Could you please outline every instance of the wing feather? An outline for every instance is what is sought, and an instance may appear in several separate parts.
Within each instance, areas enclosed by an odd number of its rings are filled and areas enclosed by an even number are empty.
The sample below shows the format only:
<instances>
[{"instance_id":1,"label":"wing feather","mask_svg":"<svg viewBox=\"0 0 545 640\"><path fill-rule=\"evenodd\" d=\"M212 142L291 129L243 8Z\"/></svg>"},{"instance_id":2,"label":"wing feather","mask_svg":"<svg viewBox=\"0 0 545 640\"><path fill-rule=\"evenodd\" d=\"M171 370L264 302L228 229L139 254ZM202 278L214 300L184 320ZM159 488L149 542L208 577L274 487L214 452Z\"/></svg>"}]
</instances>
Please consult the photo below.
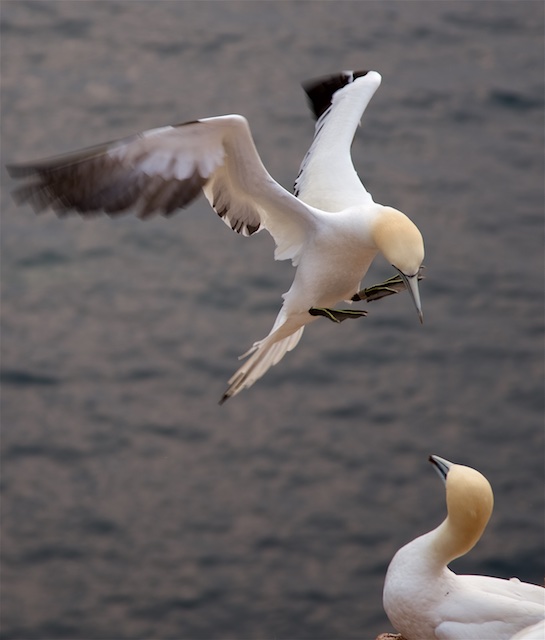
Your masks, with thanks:
<instances>
[{"instance_id":1,"label":"wing feather","mask_svg":"<svg viewBox=\"0 0 545 640\"><path fill-rule=\"evenodd\" d=\"M353 166L350 150L357 127L368 104L381 82L381 77L376 71L345 71L343 73L311 81L303 85L309 99L313 112L317 119L313 141L302 163L294 187L295 195L312 206L329 211L338 211L372 199L361 182Z\"/></svg>"},{"instance_id":2,"label":"wing feather","mask_svg":"<svg viewBox=\"0 0 545 640\"><path fill-rule=\"evenodd\" d=\"M24 164L8 165L10 176L26 181L13 194L18 203L30 203L37 212L52 209L60 216L75 212L85 217L93 216L103 212L113 216L133 210L140 218L147 219L159 213L168 216L189 205L203 190L211 205L225 223L238 233L249 236L265 228L270 232L277 244L276 258L281 259L290 258L296 262L303 245L306 233L316 221L316 211L301 202L273 180L264 167L255 147L246 119L236 114L204 119L179 125L153 129L134 136L45 160Z\"/></svg>"}]
</instances>

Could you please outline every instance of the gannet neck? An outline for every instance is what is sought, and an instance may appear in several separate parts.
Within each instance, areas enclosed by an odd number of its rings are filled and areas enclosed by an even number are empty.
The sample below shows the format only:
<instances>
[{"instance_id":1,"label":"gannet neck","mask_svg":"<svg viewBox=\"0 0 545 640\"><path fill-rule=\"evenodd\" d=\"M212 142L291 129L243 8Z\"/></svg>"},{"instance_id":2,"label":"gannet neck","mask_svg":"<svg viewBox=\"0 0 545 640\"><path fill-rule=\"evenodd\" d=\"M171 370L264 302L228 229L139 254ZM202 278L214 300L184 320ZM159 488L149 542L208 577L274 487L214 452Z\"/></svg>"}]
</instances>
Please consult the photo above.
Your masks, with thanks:
<instances>
[{"instance_id":1,"label":"gannet neck","mask_svg":"<svg viewBox=\"0 0 545 640\"><path fill-rule=\"evenodd\" d=\"M475 470L433 455L429 457L446 486L447 517L440 526L408 543L397 552L389 565L385 581L383 596L384 608L395 629L407 639L418 640L430 640L440 638L444 640L481 640L485 638L497 640L513 640L521 629L543 621L545 616L544 591L542 587L514 580L507 580L479 575L457 575L447 566L450 561L467 553L480 538L487 524L493 509L493 494L489 482ZM534 634L536 630L530 629L527 638L542 637Z\"/></svg>"},{"instance_id":2,"label":"gannet neck","mask_svg":"<svg viewBox=\"0 0 545 640\"><path fill-rule=\"evenodd\" d=\"M391 207L381 206L372 224L371 233L372 238L377 248L392 265L408 278L417 274L424 258L424 245L421 233L413 222L403 213Z\"/></svg>"},{"instance_id":3,"label":"gannet neck","mask_svg":"<svg viewBox=\"0 0 545 640\"><path fill-rule=\"evenodd\" d=\"M448 472L446 479L446 498L448 515L441 525L430 534L430 550L434 557L445 565L451 561L465 554L474 547L482 535L492 513L493 507L493 493L490 485L484 476L474 469L460 465L452 465Z\"/></svg>"}]
</instances>

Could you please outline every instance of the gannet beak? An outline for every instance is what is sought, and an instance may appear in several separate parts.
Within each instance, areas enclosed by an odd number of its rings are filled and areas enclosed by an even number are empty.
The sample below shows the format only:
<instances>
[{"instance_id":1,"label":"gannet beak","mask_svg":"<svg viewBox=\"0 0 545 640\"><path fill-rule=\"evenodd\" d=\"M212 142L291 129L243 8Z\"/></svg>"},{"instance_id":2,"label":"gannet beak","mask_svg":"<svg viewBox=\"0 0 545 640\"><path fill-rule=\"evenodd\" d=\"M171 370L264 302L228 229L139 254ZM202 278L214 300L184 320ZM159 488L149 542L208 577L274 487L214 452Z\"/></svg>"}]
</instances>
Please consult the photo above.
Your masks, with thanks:
<instances>
[{"instance_id":1,"label":"gannet beak","mask_svg":"<svg viewBox=\"0 0 545 640\"><path fill-rule=\"evenodd\" d=\"M423 324L423 313L421 308L421 304L418 283L418 273L412 276L408 276L398 269L397 269L406 287L410 294L417 311L420 323Z\"/></svg>"},{"instance_id":2,"label":"gannet beak","mask_svg":"<svg viewBox=\"0 0 545 640\"><path fill-rule=\"evenodd\" d=\"M453 464L447 460L440 457L436 455L430 455L429 460L433 465L439 475L444 482L446 482L446 478L449 470Z\"/></svg>"}]
</instances>

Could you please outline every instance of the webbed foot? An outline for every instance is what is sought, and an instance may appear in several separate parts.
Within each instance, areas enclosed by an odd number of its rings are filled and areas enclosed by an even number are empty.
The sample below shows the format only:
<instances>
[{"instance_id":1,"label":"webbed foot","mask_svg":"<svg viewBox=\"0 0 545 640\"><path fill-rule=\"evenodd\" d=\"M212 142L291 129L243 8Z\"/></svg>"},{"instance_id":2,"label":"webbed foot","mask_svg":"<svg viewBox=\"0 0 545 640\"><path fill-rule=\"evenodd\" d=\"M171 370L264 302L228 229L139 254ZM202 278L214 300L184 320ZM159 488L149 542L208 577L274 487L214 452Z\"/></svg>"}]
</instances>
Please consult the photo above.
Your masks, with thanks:
<instances>
[{"instance_id":1,"label":"webbed foot","mask_svg":"<svg viewBox=\"0 0 545 640\"><path fill-rule=\"evenodd\" d=\"M313 316L322 316L336 323L340 323L349 318L353 319L354 318L364 317L367 315L367 311L358 309L341 309L319 308L309 308L309 314Z\"/></svg>"},{"instance_id":2,"label":"webbed foot","mask_svg":"<svg viewBox=\"0 0 545 640\"><path fill-rule=\"evenodd\" d=\"M364 301L369 302L378 300L384 297L398 293L406 289L406 287L400 275L395 275L383 282L364 289L352 296L351 301ZM425 267L421 267L421 269L418 275L418 282L424 278L421 271Z\"/></svg>"}]
</instances>

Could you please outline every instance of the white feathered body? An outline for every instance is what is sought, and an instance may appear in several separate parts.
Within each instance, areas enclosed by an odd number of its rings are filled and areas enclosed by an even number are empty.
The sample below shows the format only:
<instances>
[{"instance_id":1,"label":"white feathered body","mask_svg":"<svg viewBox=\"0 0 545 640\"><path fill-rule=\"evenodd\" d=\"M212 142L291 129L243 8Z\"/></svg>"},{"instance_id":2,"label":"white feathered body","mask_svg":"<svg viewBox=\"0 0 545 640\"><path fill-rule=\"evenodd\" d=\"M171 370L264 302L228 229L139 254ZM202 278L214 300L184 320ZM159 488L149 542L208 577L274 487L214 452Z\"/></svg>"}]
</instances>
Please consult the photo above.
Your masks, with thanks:
<instances>
[{"instance_id":1,"label":"white feathered body","mask_svg":"<svg viewBox=\"0 0 545 640\"><path fill-rule=\"evenodd\" d=\"M457 575L447 567L450 562L470 551L482 536L493 510L493 491L487 479L475 469L451 463L437 456L430 456L446 485L447 518L435 529L417 538L400 549L391 561L386 575L383 596L384 608L394 627L408 640L507 640L523 629L545 619L545 588L515 579L509 580L477 575Z\"/></svg>"},{"instance_id":2,"label":"white feathered body","mask_svg":"<svg viewBox=\"0 0 545 640\"><path fill-rule=\"evenodd\" d=\"M439 561L435 563L430 552L434 531L413 541L398 551L388 568L383 597L384 607L392 624L407 640L508 640L520 630L543 619L545 615L545 589L539 586L521 582L517 579L506 580L493 577L474 575L458 575Z\"/></svg>"}]
</instances>

